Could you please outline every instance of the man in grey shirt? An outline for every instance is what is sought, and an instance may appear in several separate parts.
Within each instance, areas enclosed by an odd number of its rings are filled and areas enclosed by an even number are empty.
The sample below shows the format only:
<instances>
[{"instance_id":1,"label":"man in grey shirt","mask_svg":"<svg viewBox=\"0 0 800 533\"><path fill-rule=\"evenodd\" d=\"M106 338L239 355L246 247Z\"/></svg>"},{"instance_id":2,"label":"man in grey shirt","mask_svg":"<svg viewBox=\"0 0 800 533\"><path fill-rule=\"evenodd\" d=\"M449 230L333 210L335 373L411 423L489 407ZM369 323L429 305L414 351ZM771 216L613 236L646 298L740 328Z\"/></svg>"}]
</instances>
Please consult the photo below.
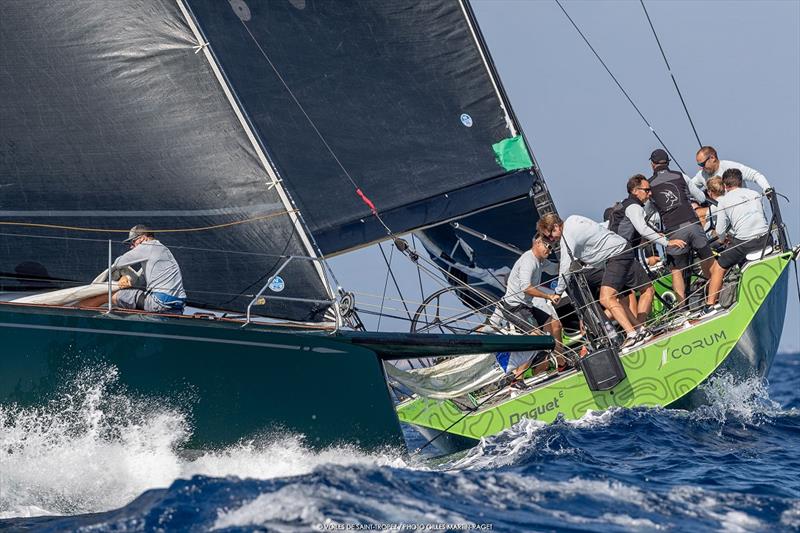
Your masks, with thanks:
<instances>
[{"instance_id":1,"label":"man in grey shirt","mask_svg":"<svg viewBox=\"0 0 800 533\"><path fill-rule=\"evenodd\" d=\"M627 246L627 241L595 221L579 215L572 215L563 221L556 214L544 214L537 223L537 232L553 243L560 240L559 280L554 292L559 295L563 294L566 289L571 275L570 268L573 261L578 260L586 266L594 269L591 276L587 276L587 281L594 290L598 289L602 280L602 269L607 259L623 252Z\"/></svg>"},{"instance_id":2,"label":"man in grey shirt","mask_svg":"<svg viewBox=\"0 0 800 533\"><path fill-rule=\"evenodd\" d=\"M112 295L112 304L124 309L140 309L148 312L181 314L185 305L186 295L183 286L180 269L174 257L168 248L155 239L154 235L146 226L139 224L130 229L129 236L124 242L130 243L131 249L116 259L110 269L112 273L124 267L140 264L144 266L145 289L131 287L130 279L125 275L118 280L120 289ZM85 306L101 306L107 297L101 296L84 302Z\"/></svg>"},{"instance_id":3,"label":"man in grey shirt","mask_svg":"<svg viewBox=\"0 0 800 533\"><path fill-rule=\"evenodd\" d=\"M756 170L740 163L734 161L724 160L719 160L715 148L711 146L702 146L696 154L696 160L700 169L696 175L692 179L692 183L699 188L705 189L707 180L715 176L721 176L728 170L733 168L738 169L741 173L744 181L757 184L764 192L771 192L771 187L765 176Z\"/></svg>"},{"instance_id":4,"label":"man in grey shirt","mask_svg":"<svg viewBox=\"0 0 800 533\"><path fill-rule=\"evenodd\" d=\"M752 190L742 187L743 181L742 172L734 167L724 172L723 181L726 192L718 201L717 230L719 237L730 241L729 245L719 256L717 262L713 265L709 282L705 314L717 312L715 306L727 269L745 261L747 254L751 252L771 249L772 240L761 200L762 195Z\"/></svg>"},{"instance_id":5,"label":"man in grey shirt","mask_svg":"<svg viewBox=\"0 0 800 533\"><path fill-rule=\"evenodd\" d=\"M513 266L508 278L506 292L500 303L505 317L523 332L530 332L536 324L541 327L555 339L555 353L558 366L562 367L564 363L562 337L562 326L553 304L559 302L560 296L541 290L542 271L552 274L559 272L556 265L547 259L551 251L551 244L538 233L533 240L531 249L523 253ZM521 375L529 365L517 366L514 374Z\"/></svg>"}]
</instances>

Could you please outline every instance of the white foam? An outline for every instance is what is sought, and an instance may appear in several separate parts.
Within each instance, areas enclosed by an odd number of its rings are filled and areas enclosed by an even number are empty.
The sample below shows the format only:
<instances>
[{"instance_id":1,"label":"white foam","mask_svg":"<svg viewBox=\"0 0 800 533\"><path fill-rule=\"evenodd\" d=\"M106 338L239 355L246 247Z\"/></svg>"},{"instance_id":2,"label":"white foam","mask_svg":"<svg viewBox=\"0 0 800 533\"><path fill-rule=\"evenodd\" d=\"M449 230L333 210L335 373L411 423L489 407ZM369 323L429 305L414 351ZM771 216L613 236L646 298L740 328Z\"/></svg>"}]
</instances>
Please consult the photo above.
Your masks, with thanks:
<instances>
[{"instance_id":1,"label":"white foam","mask_svg":"<svg viewBox=\"0 0 800 533\"><path fill-rule=\"evenodd\" d=\"M179 451L190 435L184 414L150 401L138 401L121 394L110 392L117 379L117 372L112 368L80 376L70 390L48 406L40 408L21 408L13 406L0 406L0 518L101 512L123 506L148 489L168 487L174 480L200 474L217 477L233 476L265 479L306 474L323 465L359 465L407 467L397 453L366 454L349 447L332 448L319 452L309 451L298 437L280 436L275 439L244 443L188 459Z\"/></svg>"},{"instance_id":2,"label":"white foam","mask_svg":"<svg viewBox=\"0 0 800 533\"><path fill-rule=\"evenodd\" d=\"M723 424L730 417L748 424L758 423L763 417L771 418L779 416L797 416L798 412L794 409L786 410L782 409L779 403L769 398L767 380L755 377L744 380L739 380L728 374L723 374L712 378L700 387L708 399L708 404L692 412L693 417L699 419L716 419Z\"/></svg>"},{"instance_id":3,"label":"white foam","mask_svg":"<svg viewBox=\"0 0 800 533\"><path fill-rule=\"evenodd\" d=\"M446 464L447 468L456 470L465 469L490 469L517 463L534 449L545 450L554 455L578 454L578 450L569 448L552 448L549 441L543 435L542 431L554 425L532 419L523 419L518 423L498 434L490 437L481 439L477 446L469 450L461 457L453 462ZM609 426L615 418L624 409L613 407L604 411L587 411L585 415L576 420L561 420L555 423L583 429Z\"/></svg>"}]
</instances>

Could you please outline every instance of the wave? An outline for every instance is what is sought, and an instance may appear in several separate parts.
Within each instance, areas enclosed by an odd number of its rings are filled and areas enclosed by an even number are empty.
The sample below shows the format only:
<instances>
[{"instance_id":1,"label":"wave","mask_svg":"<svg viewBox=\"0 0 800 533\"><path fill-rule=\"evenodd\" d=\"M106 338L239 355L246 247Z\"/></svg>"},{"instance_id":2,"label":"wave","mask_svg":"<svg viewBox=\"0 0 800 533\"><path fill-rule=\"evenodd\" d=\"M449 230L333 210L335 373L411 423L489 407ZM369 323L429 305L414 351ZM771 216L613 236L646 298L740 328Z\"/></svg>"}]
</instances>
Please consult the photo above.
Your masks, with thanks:
<instances>
[{"instance_id":1,"label":"wave","mask_svg":"<svg viewBox=\"0 0 800 533\"><path fill-rule=\"evenodd\" d=\"M16 405L0 405L0 518L54 514L58 515L100 512L123 506L148 489L170 486L175 480L200 475L219 477L236 476L266 479L307 474L319 466L333 464L343 466L369 465L406 466L399 453L391 450L377 454L366 454L350 447L336 447L316 452L305 446L301 436L283 434L243 442L220 450L186 453L183 448L192 432L186 415L153 399L137 399L117 389L118 374L115 368L101 368L79 374L58 397L43 407L24 408Z\"/></svg>"}]
</instances>

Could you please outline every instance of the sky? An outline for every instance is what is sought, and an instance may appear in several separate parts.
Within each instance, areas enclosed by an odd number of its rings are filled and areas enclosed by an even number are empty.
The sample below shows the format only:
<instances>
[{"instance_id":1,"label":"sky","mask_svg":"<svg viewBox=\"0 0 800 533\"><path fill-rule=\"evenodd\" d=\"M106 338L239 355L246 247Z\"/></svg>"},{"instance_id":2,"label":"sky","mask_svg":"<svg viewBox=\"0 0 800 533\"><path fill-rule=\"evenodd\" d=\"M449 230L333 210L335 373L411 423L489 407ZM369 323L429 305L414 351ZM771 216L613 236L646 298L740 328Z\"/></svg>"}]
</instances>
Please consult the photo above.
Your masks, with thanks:
<instances>
[{"instance_id":1,"label":"sky","mask_svg":"<svg viewBox=\"0 0 800 533\"><path fill-rule=\"evenodd\" d=\"M602 221L602 209L625 196L625 182L633 173L649 173L648 156L659 143L573 28L554 0L472 0L472 6L503 84L561 215L580 214ZM771 1L651 1L645 3L703 144L715 146L721 158L735 160L757 169L792 203L782 202L782 212L793 242L800 242L800 180L797 161L800 150L800 2L793 0ZM686 172L693 176L697 167L694 158L698 145L639 1L587 1L576 0L561 2ZM377 245L331 260L341 286L360 289L356 301L366 309L375 309L386 283L388 300L383 311L400 315L405 314L391 278L387 283L385 264ZM785 326L780 346L781 352L800 352L800 305L792 271ZM408 261L393 257L393 271L411 312L421 298L417 271ZM382 319L381 329L407 330L407 323ZM423 292L428 295L437 285L423 278ZM361 315L370 328L379 326L373 316ZM382 245L387 257L392 253L391 245Z\"/></svg>"}]
</instances>

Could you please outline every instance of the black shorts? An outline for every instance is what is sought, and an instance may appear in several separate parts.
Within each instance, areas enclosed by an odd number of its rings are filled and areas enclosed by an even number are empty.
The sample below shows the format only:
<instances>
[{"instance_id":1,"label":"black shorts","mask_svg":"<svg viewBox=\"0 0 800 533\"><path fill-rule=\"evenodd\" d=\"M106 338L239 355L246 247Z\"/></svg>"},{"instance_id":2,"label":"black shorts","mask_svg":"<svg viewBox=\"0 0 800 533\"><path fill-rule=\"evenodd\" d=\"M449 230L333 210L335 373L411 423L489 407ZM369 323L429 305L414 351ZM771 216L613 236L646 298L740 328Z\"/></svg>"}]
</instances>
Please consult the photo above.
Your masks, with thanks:
<instances>
[{"instance_id":1,"label":"black shorts","mask_svg":"<svg viewBox=\"0 0 800 533\"><path fill-rule=\"evenodd\" d=\"M588 286L595 300L599 298L599 290L602 284L603 279L604 275L604 269L595 267L589 269L584 271L585 278Z\"/></svg>"},{"instance_id":2,"label":"black shorts","mask_svg":"<svg viewBox=\"0 0 800 533\"><path fill-rule=\"evenodd\" d=\"M692 257L692 251L696 251L701 260L705 260L713 257L713 253L709 244L708 237L698 223L687 223L674 230L668 232L668 239L679 239L686 242L686 247L680 248L670 246L666 248L666 261L667 265L677 269L683 269L690 265Z\"/></svg>"},{"instance_id":3,"label":"black shorts","mask_svg":"<svg viewBox=\"0 0 800 533\"><path fill-rule=\"evenodd\" d=\"M521 330L526 332L537 326L542 326L553 318L548 313L536 307L523 305L511 306L502 301L503 314L508 321Z\"/></svg>"},{"instance_id":4,"label":"black shorts","mask_svg":"<svg viewBox=\"0 0 800 533\"><path fill-rule=\"evenodd\" d=\"M717 260L720 267L728 269L735 265L739 265L745 261L747 254L752 252L761 251L766 248L768 253L772 242L772 238L770 234L766 234L747 241L743 241L732 237L731 245L721 252Z\"/></svg>"},{"instance_id":5,"label":"black shorts","mask_svg":"<svg viewBox=\"0 0 800 533\"><path fill-rule=\"evenodd\" d=\"M641 264L636 259L634 255L630 254L614 257L607 260L605 270L603 274L601 285L613 288L619 293L629 290L642 290L650 284L650 280Z\"/></svg>"}]
</instances>

